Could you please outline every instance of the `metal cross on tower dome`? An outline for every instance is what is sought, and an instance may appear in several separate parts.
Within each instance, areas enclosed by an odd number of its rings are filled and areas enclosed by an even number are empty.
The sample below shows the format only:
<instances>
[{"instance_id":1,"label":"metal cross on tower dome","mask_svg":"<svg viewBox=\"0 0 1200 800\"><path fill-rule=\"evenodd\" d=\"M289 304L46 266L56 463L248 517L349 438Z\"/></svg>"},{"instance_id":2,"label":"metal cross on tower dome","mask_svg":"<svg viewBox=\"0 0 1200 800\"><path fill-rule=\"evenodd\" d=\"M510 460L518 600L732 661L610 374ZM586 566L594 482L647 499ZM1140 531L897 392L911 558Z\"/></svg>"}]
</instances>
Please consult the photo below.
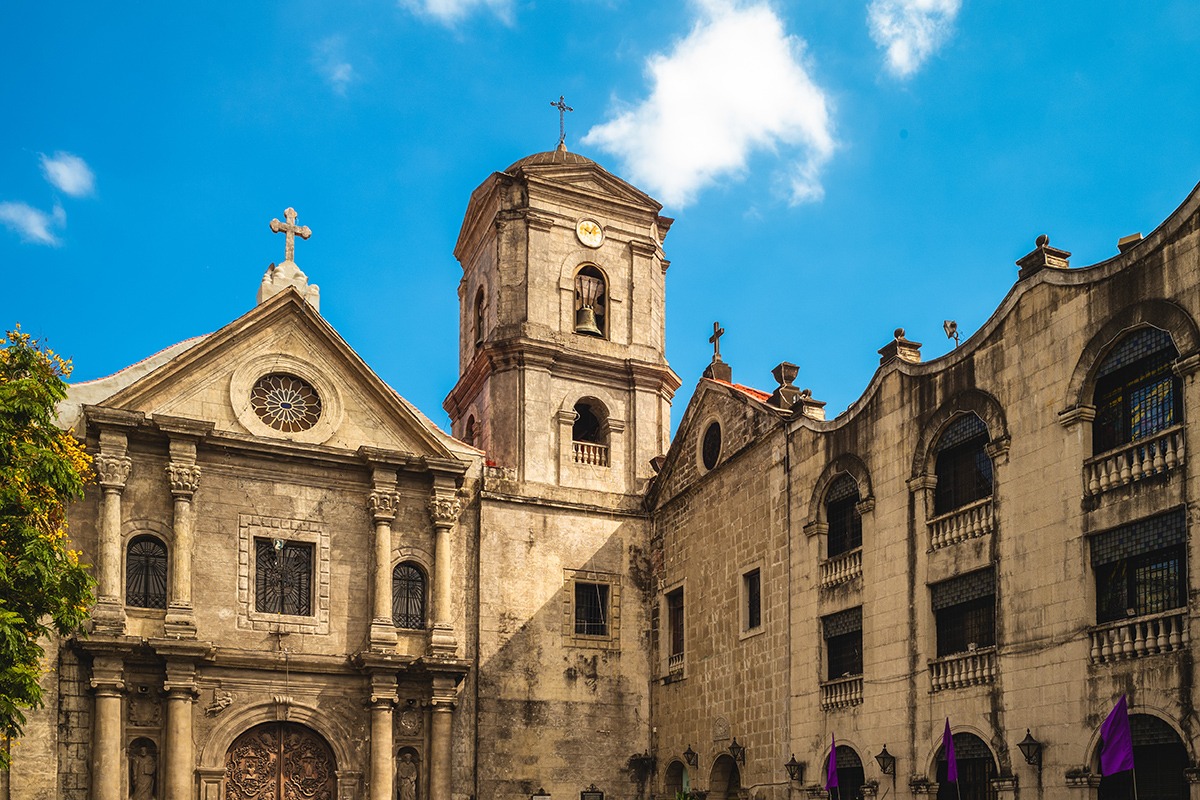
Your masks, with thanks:
<instances>
[{"instance_id":1,"label":"metal cross on tower dome","mask_svg":"<svg viewBox=\"0 0 1200 800\"><path fill-rule=\"evenodd\" d=\"M565 104L565 97L561 94L557 102L551 101L550 105L558 109L560 117L560 136L558 144L561 146L565 144L565 112L573 112L573 108Z\"/></svg>"}]
</instances>

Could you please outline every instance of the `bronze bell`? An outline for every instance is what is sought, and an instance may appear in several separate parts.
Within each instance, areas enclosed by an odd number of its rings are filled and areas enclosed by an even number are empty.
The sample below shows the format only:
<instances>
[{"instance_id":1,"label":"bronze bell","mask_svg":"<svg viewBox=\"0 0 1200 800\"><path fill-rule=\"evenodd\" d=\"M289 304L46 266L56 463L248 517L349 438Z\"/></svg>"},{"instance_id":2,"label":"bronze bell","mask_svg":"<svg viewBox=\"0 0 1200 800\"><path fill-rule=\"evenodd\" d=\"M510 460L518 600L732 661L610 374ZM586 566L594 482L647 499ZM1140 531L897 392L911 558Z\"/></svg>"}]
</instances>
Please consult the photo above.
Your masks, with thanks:
<instances>
[{"instance_id":1,"label":"bronze bell","mask_svg":"<svg viewBox=\"0 0 1200 800\"><path fill-rule=\"evenodd\" d=\"M603 332L598 327L594 308L587 306L579 308L576 312L575 332L585 334L599 336L603 336Z\"/></svg>"}]
</instances>

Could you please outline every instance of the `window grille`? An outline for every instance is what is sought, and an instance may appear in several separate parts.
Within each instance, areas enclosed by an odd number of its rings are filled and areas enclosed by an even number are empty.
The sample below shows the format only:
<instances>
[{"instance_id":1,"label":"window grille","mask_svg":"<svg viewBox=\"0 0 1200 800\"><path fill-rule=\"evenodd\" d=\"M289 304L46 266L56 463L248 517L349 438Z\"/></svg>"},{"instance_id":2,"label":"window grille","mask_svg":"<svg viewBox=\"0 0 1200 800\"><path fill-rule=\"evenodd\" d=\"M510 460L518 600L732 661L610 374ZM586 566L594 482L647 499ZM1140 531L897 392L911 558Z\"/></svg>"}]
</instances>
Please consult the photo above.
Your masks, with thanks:
<instances>
[{"instance_id":1,"label":"window grille","mask_svg":"<svg viewBox=\"0 0 1200 800\"><path fill-rule=\"evenodd\" d=\"M312 616L311 600L313 563L313 545L301 542L283 542L281 548L277 550L272 539L255 538L256 556L256 610L260 612L301 616Z\"/></svg>"},{"instance_id":2,"label":"window grille","mask_svg":"<svg viewBox=\"0 0 1200 800\"><path fill-rule=\"evenodd\" d=\"M1129 720L1137 782L1137 798L1166 798L1186 800L1189 796L1185 771L1190 765L1186 749L1174 729L1157 717L1140 714L1129 714ZM1125 772L1103 777L1099 787L1098 800L1123 800L1133 796L1132 773Z\"/></svg>"},{"instance_id":3,"label":"window grille","mask_svg":"<svg viewBox=\"0 0 1200 800\"><path fill-rule=\"evenodd\" d=\"M857 482L849 475L842 475L833 481L826 495L826 516L828 525L827 556L832 557L862 546L862 524L857 505L861 498Z\"/></svg>"},{"instance_id":4,"label":"window grille","mask_svg":"<svg viewBox=\"0 0 1200 800\"><path fill-rule=\"evenodd\" d=\"M1150 436L1176 424L1182 419L1181 382L1172 369L1178 352L1169 334L1156 328L1145 328L1127 336L1111 351L1098 368L1094 400L1096 415L1093 427L1093 448L1095 453L1101 453Z\"/></svg>"},{"instance_id":5,"label":"window grille","mask_svg":"<svg viewBox=\"0 0 1200 800\"><path fill-rule=\"evenodd\" d=\"M1096 535L1090 539L1092 564L1095 571L1097 594L1097 621L1104 622L1157 613L1185 606L1187 601L1186 517L1183 508Z\"/></svg>"},{"instance_id":6,"label":"window grille","mask_svg":"<svg viewBox=\"0 0 1200 800\"><path fill-rule=\"evenodd\" d=\"M761 626L761 573L759 569L754 569L743 576L745 603L745 630L752 630Z\"/></svg>"},{"instance_id":7,"label":"window grille","mask_svg":"<svg viewBox=\"0 0 1200 800\"><path fill-rule=\"evenodd\" d=\"M393 622L399 628L418 630L424 629L426 624L425 608L426 580L423 571L413 563L401 563L393 569L392 588Z\"/></svg>"},{"instance_id":8,"label":"window grille","mask_svg":"<svg viewBox=\"0 0 1200 800\"><path fill-rule=\"evenodd\" d=\"M862 646L862 607L857 607L822 618L827 658L827 679L832 680L849 675L861 675L863 671Z\"/></svg>"},{"instance_id":9,"label":"window grille","mask_svg":"<svg viewBox=\"0 0 1200 800\"><path fill-rule=\"evenodd\" d=\"M143 535L133 539L128 546L126 564L126 604L133 607L166 609L167 603L167 551L165 545L153 536Z\"/></svg>"},{"instance_id":10,"label":"window grille","mask_svg":"<svg viewBox=\"0 0 1200 800\"><path fill-rule=\"evenodd\" d=\"M937 656L941 657L969 651L972 647L989 647L995 645L995 610L994 573L992 569L986 569L956 578L931 586L932 607L935 613L937 632Z\"/></svg>"},{"instance_id":11,"label":"window grille","mask_svg":"<svg viewBox=\"0 0 1200 800\"><path fill-rule=\"evenodd\" d=\"M993 479L992 462L985 450L990 438L986 426L977 415L970 413L959 417L950 424L939 438L935 450L936 454L935 471L937 482L935 492L935 514L940 515L982 499L991 495Z\"/></svg>"},{"instance_id":12,"label":"window grille","mask_svg":"<svg viewBox=\"0 0 1200 800\"><path fill-rule=\"evenodd\" d=\"M937 778L939 786L938 800L957 800L961 796L962 800L995 800L997 795L991 784L991 780L996 777L995 763L990 750L982 740L969 733L952 734L958 771L958 780L957 785L947 782L947 762L943 748L939 748L937 767Z\"/></svg>"},{"instance_id":13,"label":"window grille","mask_svg":"<svg viewBox=\"0 0 1200 800\"><path fill-rule=\"evenodd\" d=\"M684 652L684 594L682 586L669 593L666 598L667 602L669 645L668 654L672 656L679 655Z\"/></svg>"},{"instance_id":14,"label":"window grille","mask_svg":"<svg viewBox=\"0 0 1200 800\"><path fill-rule=\"evenodd\" d=\"M576 581L575 586L575 631L576 635L601 636L609 636L608 611L609 585Z\"/></svg>"}]
</instances>

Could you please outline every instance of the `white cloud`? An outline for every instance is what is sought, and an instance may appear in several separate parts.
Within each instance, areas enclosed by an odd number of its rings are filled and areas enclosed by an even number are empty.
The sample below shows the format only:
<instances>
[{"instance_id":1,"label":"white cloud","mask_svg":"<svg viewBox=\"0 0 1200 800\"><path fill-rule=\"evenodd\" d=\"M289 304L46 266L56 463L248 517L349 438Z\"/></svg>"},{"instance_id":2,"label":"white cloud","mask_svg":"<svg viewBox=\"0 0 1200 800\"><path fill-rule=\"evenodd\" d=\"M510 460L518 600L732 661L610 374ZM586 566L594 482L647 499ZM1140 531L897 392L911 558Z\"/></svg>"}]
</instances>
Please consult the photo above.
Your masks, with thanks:
<instances>
[{"instance_id":1,"label":"white cloud","mask_svg":"<svg viewBox=\"0 0 1200 800\"><path fill-rule=\"evenodd\" d=\"M93 172L83 159L70 153L57 152L50 156L42 153L40 157L43 174L47 181L61 191L73 197L83 197L93 194L95 187L95 178Z\"/></svg>"},{"instance_id":2,"label":"white cloud","mask_svg":"<svg viewBox=\"0 0 1200 800\"><path fill-rule=\"evenodd\" d=\"M62 229L66 223L66 214L61 206L56 205L51 213L47 213L21 202L2 202L0 206L0 223L17 232L24 241L57 247L60 243L53 229Z\"/></svg>"},{"instance_id":3,"label":"white cloud","mask_svg":"<svg viewBox=\"0 0 1200 800\"><path fill-rule=\"evenodd\" d=\"M652 85L649 97L637 105L620 111L609 121L591 129L582 141L619 156L625 174L669 205L680 207L692 201L700 191L722 179L744 173L749 155L759 150L773 153L793 203L821 200L824 194L818 174L835 147L825 95L812 80L802 59L803 41L787 33L781 19L763 2L748 5L726 0L701 0L702 15L690 32L666 54L657 54L648 59L646 71Z\"/></svg>"},{"instance_id":4,"label":"white cloud","mask_svg":"<svg viewBox=\"0 0 1200 800\"><path fill-rule=\"evenodd\" d=\"M961 0L872 0L868 8L868 24L872 38L878 46L886 50L888 71L903 79L913 74L937 48L947 40L952 32L953 24L961 6Z\"/></svg>"},{"instance_id":5,"label":"white cloud","mask_svg":"<svg viewBox=\"0 0 1200 800\"><path fill-rule=\"evenodd\" d=\"M452 25L472 13L479 11L489 11L505 22L511 22L513 0L400 0L400 5L420 14L432 17L447 25Z\"/></svg>"},{"instance_id":6,"label":"white cloud","mask_svg":"<svg viewBox=\"0 0 1200 800\"><path fill-rule=\"evenodd\" d=\"M345 96L348 86L357 79L357 75L352 64L344 58L344 39L339 36L332 36L323 40L317 45L313 59L313 64L321 76L329 85L335 93Z\"/></svg>"}]
</instances>

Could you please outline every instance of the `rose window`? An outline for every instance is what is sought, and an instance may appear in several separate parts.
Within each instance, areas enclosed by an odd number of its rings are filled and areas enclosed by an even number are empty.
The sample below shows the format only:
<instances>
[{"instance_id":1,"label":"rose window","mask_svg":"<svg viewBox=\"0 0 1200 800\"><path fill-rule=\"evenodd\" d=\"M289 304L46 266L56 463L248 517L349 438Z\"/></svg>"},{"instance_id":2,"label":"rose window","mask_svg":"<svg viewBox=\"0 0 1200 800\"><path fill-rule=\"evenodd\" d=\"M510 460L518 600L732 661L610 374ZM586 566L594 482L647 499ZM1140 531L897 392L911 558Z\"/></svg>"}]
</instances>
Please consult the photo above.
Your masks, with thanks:
<instances>
[{"instance_id":1,"label":"rose window","mask_svg":"<svg viewBox=\"0 0 1200 800\"><path fill-rule=\"evenodd\" d=\"M289 433L309 430L318 422L322 411L321 400L315 389L305 381L292 375L280 374L270 374L257 381L251 392L251 406L261 420L274 429Z\"/></svg>"}]
</instances>

